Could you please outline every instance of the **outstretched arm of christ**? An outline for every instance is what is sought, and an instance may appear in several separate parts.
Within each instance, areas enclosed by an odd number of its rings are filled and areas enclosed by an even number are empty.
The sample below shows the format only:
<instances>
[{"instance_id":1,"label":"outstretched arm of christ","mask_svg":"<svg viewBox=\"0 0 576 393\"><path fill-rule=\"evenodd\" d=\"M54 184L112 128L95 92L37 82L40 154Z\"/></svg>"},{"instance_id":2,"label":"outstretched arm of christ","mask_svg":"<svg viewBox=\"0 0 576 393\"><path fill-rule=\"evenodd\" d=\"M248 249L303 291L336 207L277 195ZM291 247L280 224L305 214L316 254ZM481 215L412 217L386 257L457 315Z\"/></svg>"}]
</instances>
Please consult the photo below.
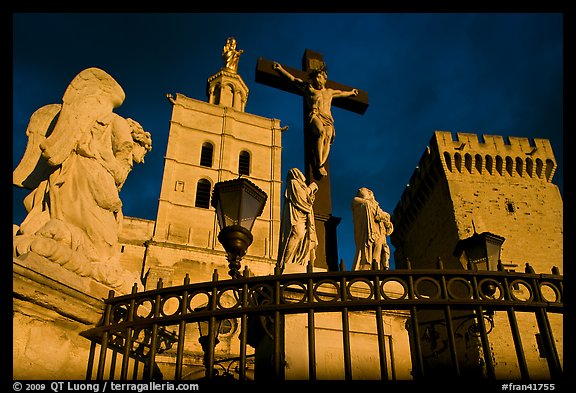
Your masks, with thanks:
<instances>
[{"instance_id":1,"label":"outstretched arm of christ","mask_svg":"<svg viewBox=\"0 0 576 393\"><path fill-rule=\"evenodd\" d=\"M273 62L273 68L285 77L298 86L302 88L305 83L302 79L296 77L283 68L282 65L276 62Z\"/></svg>"},{"instance_id":2,"label":"outstretched arm of christ","mask_svg":"<svg viewBox=\"0 0 576 393\"><path fill-rule=\"evenodd\" d=\"M358 89L353 89L349 91L335 90L333 90L333 97L335 98L357 96L359 93Z\"/></svg>"}]
</instances>

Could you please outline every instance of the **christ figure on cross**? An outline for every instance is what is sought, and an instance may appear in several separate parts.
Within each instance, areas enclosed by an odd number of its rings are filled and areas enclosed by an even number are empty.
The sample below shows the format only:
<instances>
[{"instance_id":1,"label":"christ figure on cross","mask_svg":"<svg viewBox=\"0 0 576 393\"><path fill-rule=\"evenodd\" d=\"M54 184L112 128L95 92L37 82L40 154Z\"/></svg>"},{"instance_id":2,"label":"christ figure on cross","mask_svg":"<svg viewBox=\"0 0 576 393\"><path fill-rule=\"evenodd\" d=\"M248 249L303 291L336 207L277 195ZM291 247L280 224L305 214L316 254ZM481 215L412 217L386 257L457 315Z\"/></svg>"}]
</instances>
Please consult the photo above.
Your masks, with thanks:
<instances>
[{"instance_id":1,"label":"christ figure on cross","mask_svg":"<svg viewBox=\"0 0 576 393\"><path fill-rule=\"evenodd\" d=\"M331 145L334 141L335 135L334 121L331 112L332 98L357 96L359 92L356 88L349 91L338 90L325 87L327 79L327 73L325 67L313 70L310 75L312 83L307 82L293 75L287 71L278 63L274 61L273 68L288 79L303 91L308 112L308 117L313 135L316 139L313 149L314 165L316 172L322 177L328 175L325 167L329 154Z\"/></svg>"}]
</instances>

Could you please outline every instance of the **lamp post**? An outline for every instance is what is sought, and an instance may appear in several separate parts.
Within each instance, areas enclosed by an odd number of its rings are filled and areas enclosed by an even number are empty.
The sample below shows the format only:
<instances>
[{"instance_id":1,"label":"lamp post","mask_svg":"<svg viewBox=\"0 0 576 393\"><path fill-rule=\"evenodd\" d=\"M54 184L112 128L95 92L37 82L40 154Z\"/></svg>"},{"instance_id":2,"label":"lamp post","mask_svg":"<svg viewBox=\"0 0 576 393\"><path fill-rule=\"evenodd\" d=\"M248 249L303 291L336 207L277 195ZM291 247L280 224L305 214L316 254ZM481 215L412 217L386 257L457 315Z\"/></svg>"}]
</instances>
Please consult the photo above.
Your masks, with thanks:
<instances>
[{"instance_id":1,"label":"lamp post","mask_svg":"<svg viewBox=\"0 0 576 393\"><path fill-rule=\"evenodd\" d=\"M500 258L501 248L505 238L489 232L478 233L474 232L474 234L468 238L459 240L455 248L454 255L459 258L461 263L467 268L478 271L497 271ZM486 294L490 296L494 294L496 289L495 285L487 282L482 289Z\"/></svg>"},{"instance_id":2,"label":"lamp post","mask_svg":"<svg viewBox=\"0 0 576 393\"><path fill-rule=\"evenodd\" d=\"M219 182L215 184L211 204L215 208L220 229L218 239L226 251L229 265L229 275L233 278L240 278L241 260L253 240L251 230L257 217L262 214L267 198L267 194L253 183L245 178L237 178L237 179Z\"/></svg>"}]
</instances>

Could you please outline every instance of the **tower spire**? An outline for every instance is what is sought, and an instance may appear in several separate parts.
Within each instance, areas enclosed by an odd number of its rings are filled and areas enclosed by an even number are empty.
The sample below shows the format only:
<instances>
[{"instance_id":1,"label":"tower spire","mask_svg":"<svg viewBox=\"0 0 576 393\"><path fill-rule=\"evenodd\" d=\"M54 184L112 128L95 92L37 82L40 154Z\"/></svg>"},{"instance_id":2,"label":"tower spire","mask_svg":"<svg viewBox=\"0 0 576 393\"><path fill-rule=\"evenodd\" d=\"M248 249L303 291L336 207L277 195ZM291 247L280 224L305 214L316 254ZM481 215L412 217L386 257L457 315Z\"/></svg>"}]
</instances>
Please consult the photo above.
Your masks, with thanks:
<instances>
[{"instance_id":1,"label":"tower spire","mask_svg":"<svg viewBox=\"0 0 576 393\"><path fill-rule=\"evenodd\" d=\"M207 84L207 94L209 103L234 109L243 112L245 108L248 96L249 89L237 72L240 55L245 51L236 49L237 42L234 37L229 37L227 40L222 52L223 66L219 71L208 79Z\"/></svg>"}]
</instances>

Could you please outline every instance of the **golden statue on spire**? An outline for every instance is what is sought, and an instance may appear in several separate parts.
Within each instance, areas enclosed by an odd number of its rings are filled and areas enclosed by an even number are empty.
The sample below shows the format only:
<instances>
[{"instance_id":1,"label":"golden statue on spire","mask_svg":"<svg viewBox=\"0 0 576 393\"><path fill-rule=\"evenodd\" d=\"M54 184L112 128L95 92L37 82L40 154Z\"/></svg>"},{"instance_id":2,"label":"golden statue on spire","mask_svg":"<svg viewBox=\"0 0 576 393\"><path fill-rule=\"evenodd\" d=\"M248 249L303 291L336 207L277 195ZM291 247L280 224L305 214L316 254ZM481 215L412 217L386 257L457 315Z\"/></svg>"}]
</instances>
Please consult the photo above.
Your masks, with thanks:
<instances>
[{"instance_id":1,"label":"golden statue on spire","mask_svg":"<svg viewBox=\"0 0 576 393\"><path fill-rule=\"evenodd\" d=\"M232 72L237 73L239 59L244 50L236 50L237 40L233 37L229 37L226 42L223 48L222 56L224 63L224 69Z\"/></svg>"}]
</instances>

